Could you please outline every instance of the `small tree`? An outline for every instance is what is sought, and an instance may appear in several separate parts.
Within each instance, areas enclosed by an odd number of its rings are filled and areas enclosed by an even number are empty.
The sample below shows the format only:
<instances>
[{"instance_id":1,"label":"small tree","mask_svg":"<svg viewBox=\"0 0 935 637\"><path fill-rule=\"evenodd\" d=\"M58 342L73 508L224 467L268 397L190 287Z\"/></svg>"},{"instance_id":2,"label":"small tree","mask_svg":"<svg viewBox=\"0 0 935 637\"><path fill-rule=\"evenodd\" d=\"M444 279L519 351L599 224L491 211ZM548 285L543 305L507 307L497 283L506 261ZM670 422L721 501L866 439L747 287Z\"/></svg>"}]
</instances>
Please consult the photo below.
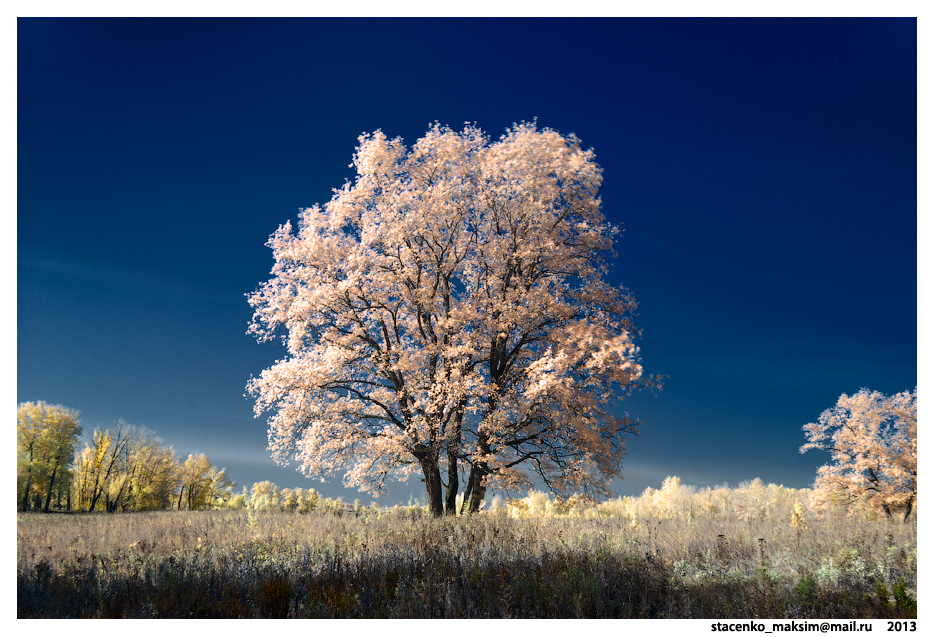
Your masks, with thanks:
<instances>
[{"instance_id":1,"label":"small tree","mask_svg":"<svg viewBox=\"0 0 935 637\"><path fill-rule=\"evenodd\" d=\"M254 483L251 494L250 501L250 507L256 510L280 510L280 490L275 484L270 481L264 481L259 483Z\"/></svg>"},{"instance_id":2,"label":"small tree","mask_svg":"<svg viewBox=\"0 0 935 637\"><path fill-rule=\"evenodd\" d=\"M817 503L840 502L847 505L858 501L882 508L888 518L892 518L893 510L903 509L903 522L908 520L917 499L917 390L886 396L878 392L864 389L851 396L844 394L838 399L836 406L823 412L818 421L804 426L808 442L799 449L801 453L813 448L831 451L832 463L819 468L814 488Z\"/></svg>"},{"instance_id":3,"label":"small tree","mask_svg":"<svg viewBox=\"0 0 935 637\"><path fill-rule=\"evenodd\" d=\"M126 469L130 446L137 432L123 421L115 422L113 428L104 430L96 429L76 460L74 489L78 508L93 512L99 505L108 511L116 511L116 504L122 497L124 488L128 480Z\"/></svg>"},{"instance_id":4,"label":"small tree","mask_svg":"<svg viewBox=\"0 0 935 637\"><path fill-rule=\"evenodd\" d=\"M598 190L603 175L591 150L583 150L578 139L530 124L515 126L495 143L471 125L459 133L437 124L408 151L400 139L389 140L380 132L362 136L354 158L357 180L336 191L328 206L302 210L296 235L287 222L268 240L275 259L273 278L248 297L256 312L249 330L264 342L284 327L288 356L249 382L248 391L257 397L255 415L270 411L269 440L274 459L284 463L294 456L306 474L318 477L346 467L345 485L380 492L387 480L421 472L432 514L455 513L460 471L468 472L464 509L477 512L490 480L507 490L530 485L525 466L557 493L580 491L607 494L609 480L619 474L625 435L636 432L636 422L612 407L635 386L657 384L643 376L632 318L637 304L627 291L604 281L616 228L603 217Z\"/></svg>"},{"instance_id":5,"label":"small tree","mask_svg":"<svg viewBox=\"0 0 935 637\"><path fill-rule=\"evenodd\" d=\"M292 512L296 510L298 506L299 498L301 498L301 490L296 491L295 489L289 488L283 488L281 491L281 506L284 511Z\"/></svg>"},{"instance_id":6,"label":"small tree","mask_svg":"<svg viewBox=\"0 0 935 637\"><path fill-rule=\"evenodd\" d=\"M318 506L320 498L318 492L313 488L303 490L298 488L298 511L301 513L307 513L314 509Z\"/></svg>"},{"instance_id":7,"label":"small tree","mask_svg":"<svg viewBox=\"0 0 935 637\"><path fill-rule=\"evenodd\" d=\"M17 473L18 499L23 510L41 507L44 511L49 512L53 494L66 492L61 488L70 482L69 467L73 460L78 439L81 433L79 413L59 405L51 405L40 401L22 403L17 409Z\"/></svg>"},{"instance_id":8,"label":"small tree","mask_svg":"<svg viewBox=\"0 0 935 637\"><path fill-rule=\"evenodd\" d=\"M140 511L169 509L172 505L181 467L177 456L172 447L164 447L161 440L151 432L144 429L132 444L128 455L127 472L130 479L125 491L126 495L122 506L123 510Z\"/></svg>"},{"instance_id":9,"label":"small tree","mask_svg":"<svg viewBox=\"0 0 935 637\"><path fill-rule=\"evenodd\" d=\"M205 454L190 454L181 467L179 475L179 488L177 504L177 509L181 510L186 508L192 510L222 508L225 502L230 500L233 495L232 490L234 484L226 478L226 469L212 466Z\"/></svg>"}]
</instances>

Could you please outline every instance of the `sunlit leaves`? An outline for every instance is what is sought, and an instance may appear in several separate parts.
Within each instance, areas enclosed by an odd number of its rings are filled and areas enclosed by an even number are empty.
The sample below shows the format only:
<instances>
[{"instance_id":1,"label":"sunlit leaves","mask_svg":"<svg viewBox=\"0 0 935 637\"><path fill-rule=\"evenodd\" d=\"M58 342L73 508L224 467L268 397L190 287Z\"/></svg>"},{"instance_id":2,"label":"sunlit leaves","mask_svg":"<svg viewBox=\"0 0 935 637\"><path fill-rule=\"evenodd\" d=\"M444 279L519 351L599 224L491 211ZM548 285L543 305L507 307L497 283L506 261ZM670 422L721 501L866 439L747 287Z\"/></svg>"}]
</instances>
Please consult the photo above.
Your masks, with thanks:
<instances>
[{"instance_id":1,"label":"sunlit leaves","mask_svg":"<svg viewBox=\"0 0 935 637\"><path fill-rule=\"evenodd\" d=\"M916 503L917 487L917 391L913 390L889 396L866 388L851 396L842 395L834 407L823 412L817 422L804 425L808 441L800 450L823 449L832 453L832 463L819 468L815 485L816 499L820 504L863 502L883 509L889 517L894 510L903 509L904 519L908 517Z\"/></svg>"},{"instance_id":2,"label":"sunlit leaves","mask_svg":"<svg viewBox=\"0 0 935 637\"><path fill-rule=\"evenodd\" d=\"M529 467L559 492L581 489L605 492L607 480L618 473L624 435L635 430L635 421L609 414L620 393L656 381L644 378L631 319L636 305L630 294L603 281L616 229L603 218L598 190L603 176L591 150L583 150L577 138L527 124L516 125L496 142L472 125L459 132L436 124L410 148L379 131L361 136L354 157L357 179L336 190L330 202L301 211L297 230L285 223L269 239L275 262L271 278L248 298L255 311L249 332L262 341L281 335L289 355L251 380L246 389L256 397L256 415L269 412L269 449L279 462L296 459L304 473L322 477L344 468L346 484L380 492L389 478L403 479L421 469L431 493L443 455L451 466L471 467L473 488L482 488L489 479L509 489L529 482L521 467Z\"/></svg>"},{"instance_id":3,"label":"sunlit leaves","mask_svg":"<svg viewBox=\"0 0 935 637\"><path fill-rule=\"evenodd\" d=\"M87 511L102 510L111 512L163 510L173 508L190 510L220 508L226 505L234 495L231 491L233 485L226 476L225 470L213 466L204 454L191 455L181 463L172 447L165 447L162 441L151 431L118 421L112 428L95 430L75 460L72 505L74 509Z\"/></svg>"},{"instance_id":4,"label":"sunlit leaves","mask_svg":"<svg viewBox=\"0 0 935 637\"><path fill-rule=\"evenodd\" d=\"M40 508L48 509L53 496L67 494L70 487L71 473L69 469L81 431L79 413L59 405L53 405L41 401L21 403L17 410L17 494L18 504L21 509Z\"/></svg>"}]
</instances>

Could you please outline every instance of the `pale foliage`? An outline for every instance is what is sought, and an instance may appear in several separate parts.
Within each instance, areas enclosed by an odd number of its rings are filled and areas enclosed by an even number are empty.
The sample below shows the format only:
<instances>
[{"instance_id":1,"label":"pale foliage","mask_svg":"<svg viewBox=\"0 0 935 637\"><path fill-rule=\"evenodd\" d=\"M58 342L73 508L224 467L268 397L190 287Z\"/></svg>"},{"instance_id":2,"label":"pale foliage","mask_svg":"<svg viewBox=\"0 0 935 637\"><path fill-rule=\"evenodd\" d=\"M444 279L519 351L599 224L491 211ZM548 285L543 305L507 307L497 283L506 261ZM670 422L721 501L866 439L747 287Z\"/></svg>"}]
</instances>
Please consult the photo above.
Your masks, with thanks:
<instances>
[{"instance_id":1,"label":"pale foliage","mask_svg":"<svg viewBox=\"0 0 935 637\"><path fill-rule=\"evenodd\" d=\"M280 501L281 491L271 480L253 484L250 501L250 507L255 510L281 510L282 504Z\"/></svg>"},{"instance_id":2,"label":"pale foliage","mask_svg":"<svg viewBox=\"0 0 935 637\"><path fill-rule=\"evenodd\" d=\"M763 522L805 527L811 491L807 489L795 489L773 484L766 485L759 479L742 483L734 490L726 486L700 488L683 484L676 475L665 478L660 490L649 487L638 497L626 496L600 502L579 494L566 499L535 490L530 491L525 498L501 502L498 495L490 512L504 512L513 517L544 517L625 518L631 520L633 530L641 529L644 523L665 520L681 520L689 524L703 520L728 523L737 522L746 523Z\"/></svg>"},{"instance_id":3,"label":"pale foliage","mask_svg":"<svg viewBox=\"0 0 935 637\"><path fill-rule=\"evenodd\" d=\"M240 510L246 507L246 495L242 494L233 494L230 499L226 504L226 508L234 510Z\"/></svg>"},{"instance_id":4,"label":"pale foliage","mask_svg":"<svg viewBox=\"0 0 935 637\"><path fill-rule=\"evenodd\" d=\"M815 505L821 507L833 503L849 504L857 502L880 508L890 517L893 510L903 509L906 521L917 502L917 390L886 396L879 392L863 389L852 396L842 395L834 407L823 412L818 421L804 426L808 442L799 449L803 453L811 448L831 451L832 463L819 468L814 488Z\"/></svg>"},{"instance_id":5,"label":"pale foliage","mask_svg":"<svg viewBox=\"0 0 935 637\"><path fill-rule=\"evenodd\" d=\"M287 222L268 241L275 258L271 279L248 297L256 311L249 331L264 342L284 328L288 356L249 381L248 391L256 397L255 415L269 411L269 449L280 463L294 457L307 475L323 477L345 468L344 484L379 493L389 479L404 479L421 468L431 501L437 493L441 458L447 455L450 479L457 480L457 461L468 465L475 498L489 478L505 489L531 483L519 467L529 465L556 491L593 490L604 494L608 479L618 474L625 433L635 430L634 421L610 413L621 391L656 382L643 378L631 318L636 304L626 291L605 283L606 259L618 230L603 219L598 193L602 171L576 138L526 124L516 126L495 143L471 125L459 133L436 124L410 149L379 131L361 136L353 160L358 178L335 192L329 204L301 210L297 231ZM450 503L458 490L448 483Z\"/></svg>"}]
</instances>

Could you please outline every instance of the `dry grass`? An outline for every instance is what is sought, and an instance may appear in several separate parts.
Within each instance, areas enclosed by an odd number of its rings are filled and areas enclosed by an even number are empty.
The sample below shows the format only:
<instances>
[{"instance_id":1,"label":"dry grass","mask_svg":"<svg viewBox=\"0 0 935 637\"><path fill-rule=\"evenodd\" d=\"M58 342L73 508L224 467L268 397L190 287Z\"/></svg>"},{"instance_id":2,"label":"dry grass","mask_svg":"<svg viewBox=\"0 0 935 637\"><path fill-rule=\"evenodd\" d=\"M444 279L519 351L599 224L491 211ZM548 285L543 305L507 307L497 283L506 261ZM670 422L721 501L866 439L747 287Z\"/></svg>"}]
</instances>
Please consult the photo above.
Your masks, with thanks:
<instances>
[{"instance_id":1,"label":"dry grass","mask_svg":"<svg viewBox=\"0 0 935 637\"><path fill-rule=\"evenodd\" d=\"M602 505L567 515L511 517L507 509L465 518L429 519L418 507L393 510L362 508L357 513L318 511L309 514L239 511L59 515L21 514L18 519L17 600L19 617L664 617L689 618L820 617L856 618L915 617L916 526L831 513L820 519L809 515L797 525L732 516L633 519Z\"/></svg>"}]
</instances>

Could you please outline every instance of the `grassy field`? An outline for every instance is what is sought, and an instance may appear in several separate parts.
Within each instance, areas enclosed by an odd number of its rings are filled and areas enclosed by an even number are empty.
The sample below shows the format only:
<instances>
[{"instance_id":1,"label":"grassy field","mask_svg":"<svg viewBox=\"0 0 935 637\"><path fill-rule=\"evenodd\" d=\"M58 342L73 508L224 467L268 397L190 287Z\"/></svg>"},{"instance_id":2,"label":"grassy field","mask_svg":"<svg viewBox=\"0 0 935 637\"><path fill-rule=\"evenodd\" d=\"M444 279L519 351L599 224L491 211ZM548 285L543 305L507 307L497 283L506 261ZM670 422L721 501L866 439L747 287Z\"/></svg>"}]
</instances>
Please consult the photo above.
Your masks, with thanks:
<instances>
[{"instance_id":1,"label":"grassy field","mask_svg":"<svg viewBox=\"0 0 935 637\"><path fill-rule=\"evenodd\" d=\"M736 507L719 513L694 507L639 517L633 500L626 515L611 503L567 510L540 494L490 512L464 518L429 519L419 507L385 509L359 507L356 512L321 510L305 513L254 510L115 514L18 514L17 601L18 617L181 618L327 617L470 618L477 617L690 618L911 618L916 616L917 525L892 522L881 517L830 512L821 517L802 509L776 508L756 515L737 515Z\"/></svg>"}]
</instances>

